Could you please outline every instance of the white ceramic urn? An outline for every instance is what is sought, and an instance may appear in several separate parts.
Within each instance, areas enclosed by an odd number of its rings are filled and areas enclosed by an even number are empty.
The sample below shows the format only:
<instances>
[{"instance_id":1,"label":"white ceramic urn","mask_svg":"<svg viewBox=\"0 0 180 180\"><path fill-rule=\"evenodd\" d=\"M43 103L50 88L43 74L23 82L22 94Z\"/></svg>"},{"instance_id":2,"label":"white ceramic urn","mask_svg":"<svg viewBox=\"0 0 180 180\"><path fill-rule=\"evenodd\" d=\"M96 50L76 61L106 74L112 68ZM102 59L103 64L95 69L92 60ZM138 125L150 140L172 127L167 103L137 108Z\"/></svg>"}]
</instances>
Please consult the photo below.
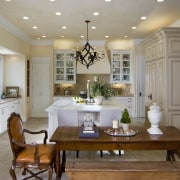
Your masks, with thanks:
<instances>
[{"instance_id":1,"label":"white ceramic urn","mask_svg":"<svg viewBox=\"0 0 180 180\"><path fill-rule=\"evenodd\" d=\"M150 106L150 110L148 112L148 117L151 124L151 126L147 131L151 134L163 134L163 133L159 128L159 124L162 118L162 112L160 111L160 107L156 104L158 103L154 103L152 104L154 105Z\"/></svg>"}]
</instances>

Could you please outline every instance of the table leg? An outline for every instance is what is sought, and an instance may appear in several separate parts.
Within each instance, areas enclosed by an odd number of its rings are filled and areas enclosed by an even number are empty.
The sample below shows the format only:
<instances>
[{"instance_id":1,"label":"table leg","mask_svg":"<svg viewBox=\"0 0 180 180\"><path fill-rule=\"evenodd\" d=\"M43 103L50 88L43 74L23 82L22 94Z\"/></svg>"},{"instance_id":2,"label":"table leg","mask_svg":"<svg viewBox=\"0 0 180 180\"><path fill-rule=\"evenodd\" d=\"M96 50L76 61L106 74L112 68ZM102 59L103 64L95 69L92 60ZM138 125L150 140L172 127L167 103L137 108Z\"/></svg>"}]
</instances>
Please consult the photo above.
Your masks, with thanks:
<instances>
[{"instance_id":1,"label":"table leg","mask_svg":"<svg viewBox=\"0 0 180 180\"><path fill-rule=\"evenodd\" d=\"M173 150L167 150L166 161L176 161L175 158L174 153L175 155L175 151Z\"/></svg>"},{"instance_id":2,"label":"table leg","mask_svg":"<svg viewBox=\"0 0 180 180\"><path fill-rule=\"evenodd\" d=\"M56 180L60 180L61 176L60 171L60 151L58 150L56 150L56 157L55 162L56 166L55 164L56 172Z\"/></svg>"},{"instance_id":3,"label":"table leg","mask_svg":"<svg viewBox=\"0 0 180 180\"><path fill-rule=\"evenodd\" d=\"M63 150L62 155L62 161L61 168L61 172L65 172L66 158L66 154L65 150Z\"/></svg>"}]
</instances>

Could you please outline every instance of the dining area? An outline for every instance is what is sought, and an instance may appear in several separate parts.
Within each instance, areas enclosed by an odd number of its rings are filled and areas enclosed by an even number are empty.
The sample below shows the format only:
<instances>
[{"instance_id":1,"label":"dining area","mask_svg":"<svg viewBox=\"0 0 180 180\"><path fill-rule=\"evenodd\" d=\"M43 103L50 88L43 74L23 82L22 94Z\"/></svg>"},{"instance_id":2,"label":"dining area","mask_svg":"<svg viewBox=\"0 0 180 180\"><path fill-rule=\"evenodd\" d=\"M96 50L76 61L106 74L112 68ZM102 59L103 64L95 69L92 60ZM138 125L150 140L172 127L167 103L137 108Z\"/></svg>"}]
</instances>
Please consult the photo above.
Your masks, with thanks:
<instances>
[{"instance_id":1,"label":"dining area","mask_svg":"<svg viewBox=\"0 0 180 180\"><path fill-rule=\"evenodd\" d=\"M111 127L98 127L99 134L99 138L79 138L79 127L58 127L49 138L51 140L46 143L52 143L56 146L55 151L56 153L54 163L55 163L52 180L59 179L65 180L74 179L84 179L81 175L91 178L95 176L97 178L103 178L102 174L107 172L106 177L110 176L115 179L121 175L127 177L134 173L140 173L137 178L141 176L147 177L149 174L143 174L148 171L151 175L155 173L156 177L166 176L166 178L176 179L179 178L179 162L178 155L175 151L179 149L180 134L178 129L174 127L160 127L164 134L156 135L151 135L147 132L147 128L142 126L144 124L135 124L134 118L133 120L131 128L137 130L135 135L127 137L117 137L111 136L103 131L106 129ZM0 160L0 174L3 179L11 179L8 170L11 163L12 157L7 133L5 133L0 136L1 151ZM37 118L32 118L27 122L23 123L24 128L27 128L36 131L43 129L48 129L48 118L40 118L37 122ZM34 136L26 136L26 142L31 143L35 141L40 144L41 140L41 136L37 135L34 140ZM22 175L22 169L16 168L16 174L18 180L24 178L28 175ZM44 173L39 175L43 180L46 180L48 176L47 172ZM120 156L117 150L121 149L125 151ZM79 156L77 159L76 152L77 148L79 151ZM103 150L103 157L100 156L100 150ZM88 176L89 172L92 176ZM131 177L130 179L135 179Z\"/></svg>"},{"instance_id":2,"label":"dining area","mask_svg":"<svg viewBox=\"0 0 180 180\"><path fill-rule=\"evenodd\" d=\"M123 105L111 101L109 102L105 102L101 105L95 105L93 110L93 105L83 104L75 104L71 102L65 106L58 107L56 101L57 126L54 130L49 141L56 144L56 155L55 159L56 169L56 179L60 179L63 172L67 172L71 179L83 179L85 176L96 179L97 174L106 170L107 172L106 176L114 180L118 177L124 177L124 173L132 174L131 179L137 172L139 173L138 178L144 178L148 176L145 172L148 168L153 178L160 178L164 177L174 179L179 178L179 162L175 162L179 155L180 143L180 131L178 128L171 126L165 126L151 125L151 127L147 127L143 125L135 125L131 124L128 131L123 131L120 123L117 127L113 127L113 121L117 118L119 123L125 108ZM80 161L78 159L79 155L74 161L67 162L66 152L71 151L77 152L90 151L101 152L105 151L112 152L115 150L124 151L122 152L140 151L143 155L143 151L162 151L166 152L162 160L160 161L155 159L152 163L152 160L144 161L140 158L134 162L130 160L126 159L122 162L121 160L112 165L109 161L101 163L95 161L90 163L86 160ZM95 132L91 132L87 135L86 131L82 137L82 127L83 127L87 117L89 117L93 122L93 124L96 128ZM157 117L161 118L161 113L155 103L150 109L149 116L153 117L153 121ZM117 170L115 174L112 167ZM104 109L106 114L102 114ZM134 168L132 168L132 164L134 164ZM154 117L153 111L156 116Z\"/></svg>"},{"instance_id":3,"label":"dining area","mask_svg":"<svg viewBox=\"0 0 180 180\"><path fill-rule=\"evenodd\" d=\"M173 168L166 163L166 162L170 161L174 163L175 159L175 155L178 151L180 148L180 130L171 126L161 127L163 134L159 135L150 135L145 127L133 127L133 129L138 129L138 132L134 136L118 137L111 136L105 133L105 127L99 127L99 138L79 138L79 127L58 127L49 141L56 143L56 173L56 177L58 180L61 176L62 172L66 170L66 156L65 151L74 151L78 150L83 151L89 151L107 150L111 151L119 149L127 151L135 150L139 151L146 150L150 151L155 150L165 150L167 153L164 158L164 162L170 170L174 169L173 172L173 177L171 174L171 179L179 178L179 162L174 164ZM151 163L151 160L145 162L144 164L146 171ZM153 161L153 167L159 167L159 161ZM134 167L137 166L141 159L134 163ZM153 177L160 178L156 172ZM139 169L134 172L141 172L141 169ZM131 168L125 170L131 172ZM61 157L59 152L63 152ZM174 168L174 167L177 167L176 172ZM73 170L72 174L74 175L75 173ZM129 164L133 163L130 160ZM119 162L123 164L125 162ZM142 168L142 164L139 165ZM156 170L158 173L158 168ZM121 171L118 172L121 174ZM95 168L93 172L97 170L95 170Z\"/></svg>"}]
</instances>

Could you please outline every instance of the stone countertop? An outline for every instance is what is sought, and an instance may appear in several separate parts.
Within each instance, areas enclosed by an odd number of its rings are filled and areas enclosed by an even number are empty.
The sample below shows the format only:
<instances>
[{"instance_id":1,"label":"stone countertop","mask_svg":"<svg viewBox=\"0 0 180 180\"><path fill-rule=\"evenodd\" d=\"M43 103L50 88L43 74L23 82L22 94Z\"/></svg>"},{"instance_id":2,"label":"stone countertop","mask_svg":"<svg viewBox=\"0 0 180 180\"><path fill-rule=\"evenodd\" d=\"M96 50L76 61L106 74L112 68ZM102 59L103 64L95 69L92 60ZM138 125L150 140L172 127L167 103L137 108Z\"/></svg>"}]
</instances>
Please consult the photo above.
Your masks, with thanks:
<instances>
[{"instance_id":1,"label":"stone countertop","mask_svg":"<svg viewBox=\"0 0 180 180\"><path fill-rule=\"evenodd\" d=\"M6 103L17 100L18 99L20 98L6 98L4 99L0 99L0 105Z\"/></svg>"},{"instance_id":2,"label":"stone countertop","mask_svg":"<svg viewBox=\"0 0 180 180\"><path fill-rule=\"evenodd\" d=\"M97 105L93 103L89 104L79 103L75 103L73 99L73 98L71 99L61 99L56 101L46 109L47 112L56 111L59 109L74 110L72 109L79 111L89 111L98 112L102 110L103 109L120 109L122 110L126 107L119 102L119 101L114 98L111 100L103 100L103 101L102 105Z\"/></svg>"},{"instance_id":3,"label":"stone countertop","mask_svg":"<svg viewBox=\"0 0 180 180\"><path fill-rule=\"evenodd\" d=\"M70 95L68 96L55 94L54 97L76 97L78 95ZM112 96L115 97L134 97L134 94L130 94L126 95L122 95Z\"/></svg>"}]
</instances>

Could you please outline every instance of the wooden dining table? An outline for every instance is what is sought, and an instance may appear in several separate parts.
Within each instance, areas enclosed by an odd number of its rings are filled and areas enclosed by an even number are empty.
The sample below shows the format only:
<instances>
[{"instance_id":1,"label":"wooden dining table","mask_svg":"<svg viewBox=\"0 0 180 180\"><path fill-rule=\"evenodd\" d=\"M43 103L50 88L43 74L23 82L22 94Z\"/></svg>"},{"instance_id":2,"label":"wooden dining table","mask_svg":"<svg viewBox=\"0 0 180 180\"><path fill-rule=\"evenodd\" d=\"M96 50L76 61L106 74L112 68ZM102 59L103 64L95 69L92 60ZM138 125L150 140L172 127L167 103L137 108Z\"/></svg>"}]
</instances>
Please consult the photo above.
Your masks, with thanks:
<instances>
[{"instance_id":1,"label":"wooden dining table","mask_svg":"<svg viewBox=\"0 0 180 180\"><path fill-rule=\"evenodd\" d=\"M133 127L130 127L137 133L132 136L112 136L104 132L104 130L110 127L98 127L99 135L98 137L87 137L83 138L79 136L80 127L58 127L55 131L49 141L56 143L56 179L61 179L62 170L65 170L65 160L66 162L65 151L68 150L118 150L116 149L125 150L167 150L167 155L164 160L170 161L174 159L174 153L176 150L180 150L180 131L178 128L171 126L164 126L160 127L163 133L164 134L152 134L154 135L148 133L146 127L136 126ZM62 164L61 161L60 152L62 152Z\"/></svg>"}]
</instances>

